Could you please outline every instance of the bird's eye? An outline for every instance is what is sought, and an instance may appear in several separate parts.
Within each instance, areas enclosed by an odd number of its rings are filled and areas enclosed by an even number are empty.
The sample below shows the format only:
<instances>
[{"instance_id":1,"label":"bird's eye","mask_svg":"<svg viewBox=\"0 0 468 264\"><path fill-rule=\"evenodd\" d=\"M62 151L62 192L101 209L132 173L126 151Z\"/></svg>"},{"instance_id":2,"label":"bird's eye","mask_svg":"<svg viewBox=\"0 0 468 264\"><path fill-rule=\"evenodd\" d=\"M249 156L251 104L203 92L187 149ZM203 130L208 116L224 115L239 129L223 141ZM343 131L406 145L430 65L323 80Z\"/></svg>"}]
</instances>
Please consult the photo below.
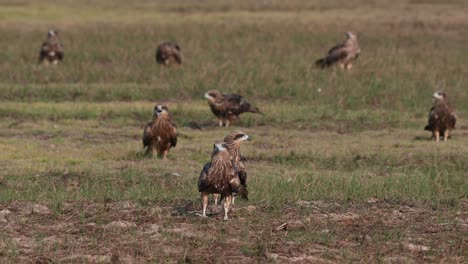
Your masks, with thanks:
<instances>
[{"instance_id":1,"label":"bird's eye","mask_svg":"<svg viewBox=\"0 0 468 264\"><path fill-rule=\"evenodd\" d=\"M236 140L241 138L245 135L241 134L239 134L235 136L234 139Z\"/></svg>"}]
</instances>

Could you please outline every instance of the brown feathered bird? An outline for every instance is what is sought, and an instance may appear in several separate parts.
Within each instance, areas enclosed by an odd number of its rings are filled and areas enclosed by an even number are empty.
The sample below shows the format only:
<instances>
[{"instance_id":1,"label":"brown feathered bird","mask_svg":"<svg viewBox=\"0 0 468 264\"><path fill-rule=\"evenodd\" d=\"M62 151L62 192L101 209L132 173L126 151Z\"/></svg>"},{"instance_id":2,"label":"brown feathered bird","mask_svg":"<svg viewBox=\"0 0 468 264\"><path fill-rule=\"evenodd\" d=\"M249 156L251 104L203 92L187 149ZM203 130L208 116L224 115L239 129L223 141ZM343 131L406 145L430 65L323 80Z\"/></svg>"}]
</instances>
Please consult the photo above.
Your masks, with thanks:
<instances>
[{"instance_id":1,"label":"brown feathered bird","mask_svg":"<svg viewBox=\"0 0 468 264\"><path fill-rule=\"evenodd\" d=\"M182 64L182 54L180 46L174 43L170 42L164 42L158 46L156 53L156 61L158 64L165 65L170 65L175 64L179 65Z\"/></svg>"},{"instance_id":2,"label":"brown feathered bird","mask_svg":"<svg viewBox=\"0 0 468 264\"><path fill-rule=\"evenodd\" d=\"M242 198L248 200L247 177L247 173L245 164L246 158L241 155L240 150L241 143L245 141L249 141L252 139L248 135L241 131L236 130L231 132L224 138L224 142L227 147L228 151L236 169L237 175L240 181L240 186L236 194ZM214 194L215 204L216 206L219 195ZM224 196L222 195L221 200ZM234 198L233 201L234 204Z\"/></svg>"},{"instance_id":3,"label":"brown feathered bird","mask_svg":"<svg viewBox=\"0 0 468 264\"><path fill-rule=\"evenodd\" d=\"M455 112L449 103L447 93L438 91L433 94L433 98L434 104L429 113L428 123L424 129L432 132L432 137L437 141L439 141L440 136L443 135L445 141L450 137L450 133L455 127L457 117Z\"/></svg>"},{"instance_id":4,"label":"brown feathered bird","mask_svg":"<svg viewBox=\"0 0 468 264\"><path fill-rule=\"evenodd\" d=\"M315 64L321 68L329 67L335 64L338 64L340 68L348 70L352 68L352 62L359 57L360 53L360 48L357 39L356 35L351 32L346 32L346 40L342 43L335 46L329 50L327 56L316 61Z\"/></svg>"},{"instance_id":5,"label":"brown feathered bird","mask_svg":"<svg viewBox=\"0 0 468 264\"><path fill-rule=\"evenodd\" d=\"M205 98L208 99L208 103L213 113L219 120L219 126L225 125L227 128L234 121L232 120L239 118L240 114L247 112L262 114L259 108L253 106L248 102L240 95L232 93L223 94L217 90L211 90L205 93Z\"/></svg>"},{"instance_id":6,"label":"brown feathered bird","mask_svg":"<svg viewBox=\"0 0 468 264\"><path fill-rule=\"evenodd\" d=\"M165 105L156 105L154 109L153 119L145 125L143 135L143 145L146 150L146 155L152 155L154 150L156 150L159 158L165 159L171 147L175 147L177 143L177 130L176 126L172 121L171 117L168 111L168 107Z\"/></svg>"},{"instance_id":7,"label":"brown feathered bird","mask_svg":"<svg viewBox=\"0 0 468 264\"><path fill-rule=\"evenodd\" d=\"M44 41L41 47L39 55L39 63L47 64L51 63L53 64L57 64L58 62L63 60L64 56L64 51L58 37L58 32L55 30L49 30L48 32L46 41Z\"/></svg>"},{"instance_id":8,"label":"brown feathered bird","mask_svg":"<svg viewBox=\"0 0 468 264\"><path fill-rule=\"evenodd\" d=\"M231 132L225 136L224 141L227 147L236 168L240 181L241 185L238 192L239 196L244 199L248 200L247 179L247 173L245 164L246 158L242 156L240 150L241 144L245 141L251 141L251 138L245 133L241 131L237 130Z\"/></svg>"},{"instance_id":9,"label":"brown feathered bird","mask_svg":"<svg viewBox=\"0 0 468 264\"><path fill-rule=\"evenodd\" d=\"M203 211L201 216L206 217L206 211L208 203L208 195L211 193L216 194L220 194L225 197L224 206L224 220L228 220L228 213L232 198L232 194L238 191L240 184L236 169L234 165L225 143L218 143L214 145L211 161L205 164L200 174L198 181L198 190L201 194L202 205Z\"/></svg>"}]
</instances>

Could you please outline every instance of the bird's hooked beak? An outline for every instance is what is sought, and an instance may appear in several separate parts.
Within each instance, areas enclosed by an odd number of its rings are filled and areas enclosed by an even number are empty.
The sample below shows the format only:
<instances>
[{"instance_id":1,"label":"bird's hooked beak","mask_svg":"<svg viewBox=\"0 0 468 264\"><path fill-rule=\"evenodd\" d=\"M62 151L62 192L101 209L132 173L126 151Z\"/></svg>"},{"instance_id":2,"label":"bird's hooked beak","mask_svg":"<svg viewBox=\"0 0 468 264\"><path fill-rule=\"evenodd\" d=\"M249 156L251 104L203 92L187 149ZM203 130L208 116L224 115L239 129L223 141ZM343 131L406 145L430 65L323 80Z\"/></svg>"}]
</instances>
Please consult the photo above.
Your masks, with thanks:
<instances>
[{"instance_id":1,"label":"bird's hooked beak","mask_svg":"<svg viewBox=\"0 0 468 264\"><path fill-rule=\"evenodd\" d=\"M244 139L245 138L244 140L248 141L252 141L251 140L250 136L246 135L245 135Z\"/></svg>"}]
</instances>

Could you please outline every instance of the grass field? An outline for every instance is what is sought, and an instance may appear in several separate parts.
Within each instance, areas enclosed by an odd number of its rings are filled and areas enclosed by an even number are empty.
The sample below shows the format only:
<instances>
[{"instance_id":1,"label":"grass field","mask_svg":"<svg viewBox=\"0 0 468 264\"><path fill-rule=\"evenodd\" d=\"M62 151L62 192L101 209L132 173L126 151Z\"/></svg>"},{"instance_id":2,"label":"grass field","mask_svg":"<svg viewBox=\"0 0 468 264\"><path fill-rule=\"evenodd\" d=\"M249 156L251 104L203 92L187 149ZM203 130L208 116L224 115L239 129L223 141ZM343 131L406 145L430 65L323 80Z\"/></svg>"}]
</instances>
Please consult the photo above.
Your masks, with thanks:
<instances>
[{"instance_id":1,"label":"grass field","mask_svg":"<svg viewBox=\"0 0 468 264\"><path fill-rule=\"evenodd\" d=\"M217 1L58 1L0 0L0 166L0 263L159 263L170 262L212 263L225 262L250 263L354 263L464 263L468 257L468 125L464 117L468 114L468 3L462 0L330 1L321 0ZM201 209L196 183L203 164L209 160L213 143L223 138L232 129L241 129L253 138L241 150L248 159L250 201L237 200L229 221L222 221L222 209L210 205L211 217L201 218L193 214ZM170 151L167 161L142 157L141 137L143 126L151 117L154 103L167 103L180 132L178 146ZM231 128L219 128L202 94L209 89L241 93L264 112L265 116L246 114ZM435 90L446 90L458 114L457 128L448 142L433 142L424 127ZM351 71L318 70L313 63L350 30L357 34L363 52ZM48 28L57 28L65 50L65 62L55 67L37 65L38 52ZM176 41L182 48L185 63L180 67L161 67L155 64L155 47L166 40ZM199 124L203 129L191 129L193 123Z\"/></svg>"}]
</instances>

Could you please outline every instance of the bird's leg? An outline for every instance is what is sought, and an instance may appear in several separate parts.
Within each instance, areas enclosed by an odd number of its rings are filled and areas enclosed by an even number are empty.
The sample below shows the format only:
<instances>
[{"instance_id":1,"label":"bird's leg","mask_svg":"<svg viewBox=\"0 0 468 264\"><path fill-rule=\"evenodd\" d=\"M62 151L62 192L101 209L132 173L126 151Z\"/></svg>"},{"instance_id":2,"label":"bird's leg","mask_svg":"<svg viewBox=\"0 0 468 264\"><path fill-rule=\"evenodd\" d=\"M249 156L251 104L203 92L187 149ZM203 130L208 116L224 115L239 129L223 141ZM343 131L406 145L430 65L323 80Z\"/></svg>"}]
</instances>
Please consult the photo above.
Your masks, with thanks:
<instances>
[{"instance_id":1,"label":"bird's leg","mask_svg":"<svg viewBox=\"0 0 468 264\"><path fill-rule=\"evenodd\" d=\"M345 65L345 69L348 70L350 70L352 67L352 63L349 63Z\"/></svg>"},{"instance_id":2,"label":"bird's leg","mask_svg":"<svg viewBox=\"0 0 468 264\"><path fill-rule=\"evenodd\" d=\"M235 202L235 198L237 197L233 196L232 197L232 203L234 206Z\"/></svg>"},{"instance_id":3,"label":"bird's leg","mask_svg":"<svg viewBox=\"0 0 468 264\"><path fill-rule=\"evenodd\" d=\"M206 217L206 211L208 204L208 195L210 194L203 192L201 192L202 208L203 208L202 211L202 215L197 214L200 216L205 217Z\"/></svg>"},{"instance_id":4,"label":"bird's leg","mask_svg":"<svg viewBox=\"0 0 468 264\"><path fill-rule=\"evenodd\" d=\"M167 160L167 157L166 157L168 153L168 150L164 150L162 154L162 160Z\"/></svg>"},{"instance_id":5,"label":"bird's leg","mask_svg":"<svg viewBox=\"0 0 468 264\"><path fill-rule=\"evenodd\" d=\"M53 62L54 65L58 64L58 60L55 59Z\"/></svg>"},{"instance_id":6,"label":"bird's leg","mask_svg":"<svg viewBox=\"0 0 468 264\"><path fill-rule=\"evenodd\" d=\"M228 195L225 197L224 210L225 213L224 220L229 220L228 215L229 208L231 203L232 196L230 195Z\"/></svg>"},{"instance_id":7,"label":"bird's leg","mask_svg":"<svg viewBox=\"0 0 468 264\"><path fill-rule=\"evenodd\" d=\"M215 207L216 205L217 207L218 203L219 194L213 194L214 200Z\"/></svg>"},{"instance_id":8,"label":"bird's leg","mask_svg":"<svg viewBox=\"0 0 468 264\"><path fill-rule=\"evenodd\" d=\"M346 66L342 63L339 63L339 65L340 69L344 69L345 67Z\"/></svg>"},{"instance_id":9,"label":"bird's leg","mask_svg":"<svg viewBox=\"0 0 468 264\"><path fill-rule=\"evenodd\" d=\"M223 125L223 120L221 119L219 119L219 127L222 127Z\"/></svg>"},{"instance_id":10,"label":"bird's leg","mask_svg":"<svg viewBox=\"0 0 468 264\"><path fill-rule=\"evenodd\" d=\"M447 141L448 138L450 133L450 129L449 131L448 129L444 131L444 141Z\"/></svg>"},{"instance_id":11,"label":"bird's leg","mask_svg":"<svg viewBox=\"0 0 468 264\"><path fill-rule=\"evenodd\" d=\"M226 122L226 127L229 127L230 123L230 119L227 119Z\"/></svg>"},{"instance_id":12,"label":"bird's leg","mask_svg":"<svg viewBox=\"0 0 468 264\"><path fill-rule=\"evenodd\" d=\"M438 130L435 130L434 133L436 141L437 143L439 141L440 133Z\"/></svg>"}]
</instances>

